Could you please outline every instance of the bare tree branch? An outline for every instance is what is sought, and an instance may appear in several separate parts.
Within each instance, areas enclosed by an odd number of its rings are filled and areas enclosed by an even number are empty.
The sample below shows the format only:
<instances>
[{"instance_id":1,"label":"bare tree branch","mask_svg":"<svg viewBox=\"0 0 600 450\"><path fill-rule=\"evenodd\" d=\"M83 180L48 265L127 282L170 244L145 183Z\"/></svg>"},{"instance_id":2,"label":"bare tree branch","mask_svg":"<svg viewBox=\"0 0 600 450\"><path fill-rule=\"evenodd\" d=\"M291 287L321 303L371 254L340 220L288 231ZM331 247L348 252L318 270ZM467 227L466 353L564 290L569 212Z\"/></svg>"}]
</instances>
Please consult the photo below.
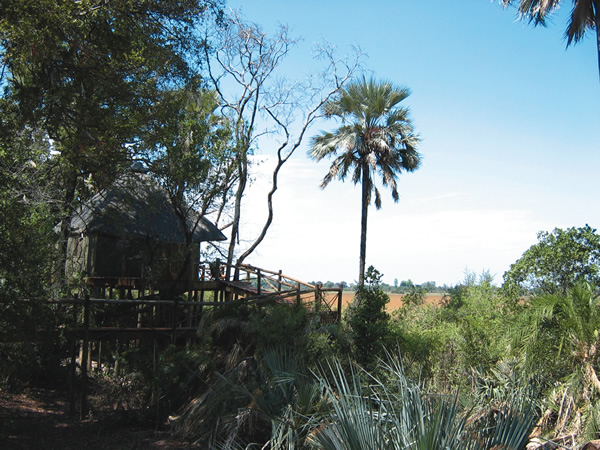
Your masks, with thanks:
<instances>
[{"instance_id":1,"label":"bare tree branch","mask_svg":"<svg viewBox=\"0 0 600 450\"><path fill-rule=\"evenodd\" d=\"M208 30L207 39L214 36L213 43L206 46L206 56L209 76L220 98L222 111L234 125L234 143L237 161L237 174L227 262L229 268L233 263L236 248L240 241L240 225L242 213L242 201L249 182L249 158L259 139L268 136L279 136L281 140L277 153L277 163L272 175L271 189L267 196L268 215L259 235L237 259L238 264L250 255L264 239L273 220L273 196L278 187L280 170L300 145L308 128L321 115L320 111L323 104L334 95L347 79L360 67L358 54L353 60L335 60L332 48L321 47L318 51L318 56L326 61L324 71L319 76L309 77L305 82L291 85L285 80L277 78L276 74L281 63L298 40L289 36L287 27L282 26L270 37L256 24L246 22L234 11L223 26ZM298 114L303 116L297 136L292 138L290 130Z\"/></svg>"}]
</instances>

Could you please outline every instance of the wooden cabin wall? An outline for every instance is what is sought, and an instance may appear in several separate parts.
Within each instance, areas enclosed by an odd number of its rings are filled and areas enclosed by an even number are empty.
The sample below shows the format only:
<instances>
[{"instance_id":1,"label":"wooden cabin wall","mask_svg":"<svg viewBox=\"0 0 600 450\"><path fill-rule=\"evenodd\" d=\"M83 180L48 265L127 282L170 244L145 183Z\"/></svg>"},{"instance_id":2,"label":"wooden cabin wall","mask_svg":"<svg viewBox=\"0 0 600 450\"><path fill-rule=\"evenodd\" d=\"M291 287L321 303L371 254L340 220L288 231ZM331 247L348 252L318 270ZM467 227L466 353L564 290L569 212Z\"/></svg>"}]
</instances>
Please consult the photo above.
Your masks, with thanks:
<instances>
[{"instance_id":1,"label":"wooden cabin wall","mask_svg":"<svg viewBox=\"0 0 600 450\"><path fill-rule=\"evenodd\" d=\"M97 239L95 247L95 256L91 276L98 277L110 277L141 278L143 273L143 268L150 263L152 256L152 250L149 245L145 243L143 239L133 239L127 240L109 236L103 236L99 235Z\"/></svg>"},{"instance_id":2,"label":"wooden cabin wall","mask_svg":"<svg viewBox=\"0 0 600 450\"><path fill-rule=\"evenodd\" d=\"M185 262L187 250L186 244L170 243L168 244L164 243L155 249L155 257L152 266L152 272L157 280L173 281L179 278L180 281L194 281L198 279L199 257L199 244L192 244L191 255L191 261L193 265L193 270L185 269Z\"/></svg>"},{"instance_id":3,"label":"wooden cabin wall","mask_svg":"<svg viewBox=\"0 0 600 450\"><path fill-rule=\"evenodd\" d=\"M90 238L86 235L72 235L74 236L69 236L67 244L67 259L65 267L65 275L70 282L90 273L91 271L89 254L90 248Z\"/></svg>"},{"instance_id":4,"label":"wooden cabin wall","mask_svg":"<svg viewBox=\"0 0 600 450\"><path fill-rule=\"evenodd\" d=\"M121 278L137 279L144 280L143 285L151 284L156 289L166 286L179 278L180 282L194 281L198 279L199 253L199 243L194 244L191 250L193 269L184 270L184 266L187 246L179 243L162 243L148 239L121 239L114 237L94 234L70 237L68 243L67 276L73 280L83 275L99 279L104 278L114 280Z\"/></svg>"}]
</instances>

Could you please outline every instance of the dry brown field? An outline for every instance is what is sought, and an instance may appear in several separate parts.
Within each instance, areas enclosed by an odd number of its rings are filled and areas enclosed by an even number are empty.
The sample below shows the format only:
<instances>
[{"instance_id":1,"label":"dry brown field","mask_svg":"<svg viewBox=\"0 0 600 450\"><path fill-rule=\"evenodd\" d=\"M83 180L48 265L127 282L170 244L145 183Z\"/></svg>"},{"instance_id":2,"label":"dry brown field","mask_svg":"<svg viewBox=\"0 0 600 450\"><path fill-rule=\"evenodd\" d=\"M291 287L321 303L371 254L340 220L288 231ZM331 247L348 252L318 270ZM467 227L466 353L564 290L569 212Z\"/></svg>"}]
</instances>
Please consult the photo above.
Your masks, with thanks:
<instances>
[{"instance_id":1,"label":"dry brown field","mask_svg":"<svg viewBox=\"0 0 600 450\"><path fill-rule=\"evenodd\" d=\"M390 312L402 306L402 302L403 294L388 293L389 298L390 296L390 301L387 305L386 309ZM444 294L436 293L427 293L425 299L425 304L433 304L437 305L440 304ZM344 292L342 300L344 308L351 303L354 297L354 292Z\"/></svg>"}]
</instances>

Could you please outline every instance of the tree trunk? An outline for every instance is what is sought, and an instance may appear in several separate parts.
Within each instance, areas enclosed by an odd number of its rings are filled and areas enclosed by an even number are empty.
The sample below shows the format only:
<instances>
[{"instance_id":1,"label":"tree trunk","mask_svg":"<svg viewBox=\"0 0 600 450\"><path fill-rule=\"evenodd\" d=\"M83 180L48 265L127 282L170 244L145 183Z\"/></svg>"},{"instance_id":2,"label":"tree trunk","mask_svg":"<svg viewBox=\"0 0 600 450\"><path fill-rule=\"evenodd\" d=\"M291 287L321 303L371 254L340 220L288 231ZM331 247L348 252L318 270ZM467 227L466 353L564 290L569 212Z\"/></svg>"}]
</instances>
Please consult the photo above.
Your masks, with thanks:
<instances>
[{"instance_id":1,"label":"tree trunk","mask_svg":"<svg viewBox=\"0 0 600 450\"><path fill-rule=\"evenodd\" d=\"M600 393L600 380L599 380L595 371L592 364L588 362L585 362L584 365L586 374L597 393Z\"/></svg>"},{"instance_id":2,"label":"tree trunk","mask_svg":"<svg viewBox=\"0 0 600 450\"><path fill-rule=\"evenodd\" d=\"M369 192L371 187L369 181L369 168L367 163L363 161L362 170L362 192L361 229L360 247L359 266L359 277L358 284L361 288L364 284L366 257L367 222L369 202Z\"/></svg>"},{"instance_id":3,"label":"tree trunk","mask_svg":"<svg viewBox=\"0 0 600 450\"><path fill-rule=\"evenodd\" d=\"M270 226L272 223L274 215L273 204L273 197L278 188L278 177L280 169L287 160L291 154L287 157L282 159L281 154L281 149L287 145L287 141L278 151L278 162L272 174L272 186L267 196L267 200L268 216L259 235L251 246L236 259L236 266L241 265L244 261L258 246L264 239Z\"/></svg>"},{"instance_id":4,"label":"tree trunk","mask_svg":"<svg viewBox=\"0 0 600 450\"><path fill-rule=\"evenodd\" d=\"M61 295L59 292L66 286L67 282L66 275L67 277L66 269L68 257L68 241L70 233L70 223L74 209L74 204L77 181L76 175L69 174L65 181L65 192L63 200L64 201L60 227L60 235L59 250L60 248L59 262L55 276L55 280L54 287L56 291L56 295Z\"/></svg>"},{"instance_id":5,"label":"tree trunk","mask_svg":"<svg viewBox=\"0 0 600 450\"><path fill-rule=\"evenodd\" d=\"M226 280L231 280L231 268L232 268L236 245L239 238L239 228L241 213L241 203L245 191L247 180L247 147L245 147L241 154L238 154L237 158L239 158L238 163L239 181L238 188L236 192L234 208L234 215L232 223L232 228L227 257Z\"/></svg>"}]
</instances>

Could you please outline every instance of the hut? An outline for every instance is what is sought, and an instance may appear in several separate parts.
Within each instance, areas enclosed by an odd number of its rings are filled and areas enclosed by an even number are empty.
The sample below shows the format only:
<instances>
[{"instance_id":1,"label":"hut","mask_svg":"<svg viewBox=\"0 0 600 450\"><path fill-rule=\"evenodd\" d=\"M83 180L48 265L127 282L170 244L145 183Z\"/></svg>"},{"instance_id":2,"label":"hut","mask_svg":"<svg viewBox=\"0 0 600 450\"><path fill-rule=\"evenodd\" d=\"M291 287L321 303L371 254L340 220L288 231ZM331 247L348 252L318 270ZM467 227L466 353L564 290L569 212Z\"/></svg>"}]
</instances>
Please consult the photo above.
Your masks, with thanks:
<instances>
[{"instance_id":1,"label":"hut","mask_svg":"<svg viewBox=\"0 0 600 450\"><path fill-rule=\"evenodd\" d=\"M174 206L166 190L148 175L143 173L132 173L117 179L110 189L99 192L77 210L71 219L67 250L66 274L68 279L85 281L86 285L109 288L159 291L161 295L174 295L188 290L198 279L198 269L201 242L226 240L222 232L211 222L186 205Z\"/></svg>"}]
</instances>

